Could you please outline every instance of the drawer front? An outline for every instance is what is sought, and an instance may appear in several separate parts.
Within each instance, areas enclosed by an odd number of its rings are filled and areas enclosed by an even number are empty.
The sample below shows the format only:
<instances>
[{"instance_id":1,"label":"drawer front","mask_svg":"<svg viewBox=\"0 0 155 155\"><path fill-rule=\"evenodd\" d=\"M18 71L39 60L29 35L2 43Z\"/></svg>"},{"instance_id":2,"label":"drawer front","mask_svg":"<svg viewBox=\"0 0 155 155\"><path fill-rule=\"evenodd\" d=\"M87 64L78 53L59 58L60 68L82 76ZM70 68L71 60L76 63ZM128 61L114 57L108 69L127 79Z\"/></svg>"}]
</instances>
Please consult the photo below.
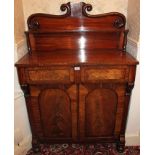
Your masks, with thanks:
<instances>
[{"instance_id":1,"label":"drawer front","mask_svg":"<svg viewBox=\"0 0 155 155\"><path fill-rule=\"evenodd\" d=\"M30 68L26 70L27 74L27 76L28 82L33 83L70 83L74 81L74 71L73 69L68 67L64 68L58 67L51 67L47 68L41 67L43 68L38 67L36 68Z\"/></svg>"},{"instance_id":2,"label":"drawer front","mask_svg":"<svg viewBox=\"0 0 155 155\"><path fill-rule=\"evenodd\" d=\"M101 67L95 68L91 67L91 68L84 67L81 71L81 78L82 82L98 82L110 80L122 81L126 81L128 78L128 68L126 67L122 68L112 67Z\"/></svg>"}]
</instances>

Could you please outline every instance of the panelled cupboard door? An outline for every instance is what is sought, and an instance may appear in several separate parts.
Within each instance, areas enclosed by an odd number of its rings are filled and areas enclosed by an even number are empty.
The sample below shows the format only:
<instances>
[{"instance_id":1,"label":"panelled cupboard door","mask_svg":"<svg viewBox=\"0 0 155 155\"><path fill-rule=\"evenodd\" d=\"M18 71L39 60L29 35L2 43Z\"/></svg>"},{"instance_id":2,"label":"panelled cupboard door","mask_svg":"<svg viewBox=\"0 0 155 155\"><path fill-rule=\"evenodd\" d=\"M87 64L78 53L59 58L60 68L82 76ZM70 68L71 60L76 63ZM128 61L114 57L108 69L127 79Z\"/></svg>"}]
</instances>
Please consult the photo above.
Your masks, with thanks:
<instances>
[{"instance_id":1,"label":"panelled cupboard door","mask_svg":"<svg viewBox=\"0 0 155 155\"><path fill-rule=\"evenodd\" d=\"M39 134L35 136L39 136L41 138L50 140L54 139L58 141L60 140L67 139L70 141L76 139L77 125L77 120L76 115L77 117L76 111L77 113L76 106L77 108L76 91L76 86L74 85L55 85L51 86L30 86L31 101L31 105L30 105L32 112L34 130L38 130L34 132Z\"/></svg>"},{"instance_id":2,"label":"panelled cupboard door","mask_svg":"<svg viewBox=\"0 0 155 155\"><path fill-rule=\"evenodd\" d=\"M81 141L86 140L100 140L105 138L109 138L113 139L113 138L117 137L120 132L123 115L123 108L125 100L125 84L82 84L81 86L80 84L79 94L80 92L79 98L80 96L79 103L79 129L80 137Z\"/></svg>"}]
</instances>

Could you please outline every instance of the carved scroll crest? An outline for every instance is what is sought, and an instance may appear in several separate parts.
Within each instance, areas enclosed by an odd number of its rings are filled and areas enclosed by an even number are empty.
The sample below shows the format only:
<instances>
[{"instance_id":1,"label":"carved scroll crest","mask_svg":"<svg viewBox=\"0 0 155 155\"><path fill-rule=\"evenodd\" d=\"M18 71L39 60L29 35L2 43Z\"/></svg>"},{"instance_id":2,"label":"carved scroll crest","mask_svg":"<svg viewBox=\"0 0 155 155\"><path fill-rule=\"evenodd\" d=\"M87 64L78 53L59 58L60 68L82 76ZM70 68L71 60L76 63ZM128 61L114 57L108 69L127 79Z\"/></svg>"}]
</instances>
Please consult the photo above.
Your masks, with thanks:
<instances>
[{"instance_id":1,"label":"carved scroll crest","mask_svg":"<svg viewBox=\"0 0 155 155\"><path fill-rule=\"evenodd\" d=\"M131 92L134 86L134 83L128 83L126 89L126 96L130 96L131 94Z\"/></svg>"},{"instance_id":2,"label":"carved scroll crest","mask_svg":"<svg viewBox=\"0 0 155 155\"><path fill-rule=\"evenodd\" d=\"M28 19L27 21L28 27L30 30L34 30L35 31L41 29L41 25L40 18L66 18L71 17L80 18L84 17L93 18L104 18L109 16L114 17L114 21L111 23L114 28L120 29L124 27L126 22L125 16L122 14L117 12L113 12L101 14L93 15L89 14L88 12L92 11L93 8L91 4L87 4L83 2L79 3L72 4L69 2L65 4L63 4L60 6L60 10L65 13L61 15L53 15L49 14L41 13L32 14Z\"/></svg>"},{"instance_id":3,"label":"carved scroll crest","mask_svg":"<svg viewBox=\"0 0 155 155\"><path fill-rule=\"evenodd\" d=\"M83 2L82 3L82 13L83 15L88 17L90 15L86 12L92 11L92 7L93 8L91 4L87 4Z\"/></svg>"}]
</instances>

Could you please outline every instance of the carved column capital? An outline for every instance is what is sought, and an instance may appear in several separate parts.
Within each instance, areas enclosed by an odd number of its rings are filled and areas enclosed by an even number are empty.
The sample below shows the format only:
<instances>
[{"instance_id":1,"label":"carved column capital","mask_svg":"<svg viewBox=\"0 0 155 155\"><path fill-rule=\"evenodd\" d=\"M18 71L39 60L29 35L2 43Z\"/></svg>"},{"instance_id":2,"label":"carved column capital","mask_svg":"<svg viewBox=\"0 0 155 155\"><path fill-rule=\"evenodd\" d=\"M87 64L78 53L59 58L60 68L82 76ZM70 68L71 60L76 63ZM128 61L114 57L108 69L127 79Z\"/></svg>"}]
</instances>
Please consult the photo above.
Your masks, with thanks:
<instances>
[{"instance_id":1,"label":"carved column capital","mask_svg":"<svg viewBox=\"0 0 155 155\"><path fill-rule=\"evenodd\" d=\"M21 88L23 92L25 97L28 97L30 94L29 90L29 86L26 84L22 85L21 84Z\"/></svg>"},{"instance_id":2,"label":"carved column capital","mask_svg":"<svg viewBox=\"0 0 155 155\"><path fill-rule=\"evenodd\" d=\"M128 83L126 89L126 96L130 96L131 94L131 92L134 86L134 83Z\"/></svg>"}]
</instances>

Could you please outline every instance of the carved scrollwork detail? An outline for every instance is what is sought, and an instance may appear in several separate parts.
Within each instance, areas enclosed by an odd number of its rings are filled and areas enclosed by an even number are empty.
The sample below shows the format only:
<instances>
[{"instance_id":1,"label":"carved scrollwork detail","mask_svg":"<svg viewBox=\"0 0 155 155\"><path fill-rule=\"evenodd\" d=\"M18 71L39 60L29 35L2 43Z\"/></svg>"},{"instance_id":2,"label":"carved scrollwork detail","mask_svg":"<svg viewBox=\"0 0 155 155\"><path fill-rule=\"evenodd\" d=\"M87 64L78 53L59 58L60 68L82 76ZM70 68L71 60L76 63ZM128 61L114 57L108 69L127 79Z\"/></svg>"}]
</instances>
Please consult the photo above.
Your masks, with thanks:
<instances>
[{"instance_id":1,"label":"carved scrollwork detail","mask_svg":"<svg viewBox=\"0 0 155 155\"><path fill-rule=\"evenodd\" d=\"M60 10L64 12L65 10L66 12L67 13L60 15L54 15L42 13L37 13L33 14L30 16L29 17L27 21L28 25L28 28L31 30L38 30L41 26L42 23L40 22L39 24L39 19L40 17L53 18L59 18L66 17L71 15L71 9L70 2L69 2L65 4L63 4L61 5Z\"/></svg>"},{"instance_id":2,"label":"carved scrollwork detail","mask_svg":"<svg viewBox=\"0 0 155 155\"><path fill-rule=\"evenodd\" d=\"M93 10L91 9L93 8L91 4L87 4L83 2L82 5L82 12L84 16L90 16L86 13Z\"/></svg>"},{"instance_id":3,"label":"carved scrollwork detail","mask_svg":"<svg viewBox=\"0 0 155 155\"><path fill-rule=\"evenodd\" d=\"M64 15L66 16L71 15L71 9L70 2L69 2L65 4L63 4L60 6L60 10L64 12L65 10L66 12Z\"/></svg>"},{"instance_id":4,"label":"carved scrollwork detail","mask_svg":"<svg viewBox=\"0 0 155 155\"><path fill-rule=\"evenodd\" d=\"M114 24L113 24L115 28L119 28L117 29L124 27L125 25L125 21L121 18L117 18L114 22Z\"/></svg>"},{"instance_id":5,"label":"carved scrollwork detail","mask_svg":"<svg viewBox=\"0 0 155 155\"><path fill-rule=\"evenodd\" d=\"M30 23L28 25L29 29L38 30L40 27L40 25L38 21L34 19L32 19Z\"/></svg>"}]
</instances>

